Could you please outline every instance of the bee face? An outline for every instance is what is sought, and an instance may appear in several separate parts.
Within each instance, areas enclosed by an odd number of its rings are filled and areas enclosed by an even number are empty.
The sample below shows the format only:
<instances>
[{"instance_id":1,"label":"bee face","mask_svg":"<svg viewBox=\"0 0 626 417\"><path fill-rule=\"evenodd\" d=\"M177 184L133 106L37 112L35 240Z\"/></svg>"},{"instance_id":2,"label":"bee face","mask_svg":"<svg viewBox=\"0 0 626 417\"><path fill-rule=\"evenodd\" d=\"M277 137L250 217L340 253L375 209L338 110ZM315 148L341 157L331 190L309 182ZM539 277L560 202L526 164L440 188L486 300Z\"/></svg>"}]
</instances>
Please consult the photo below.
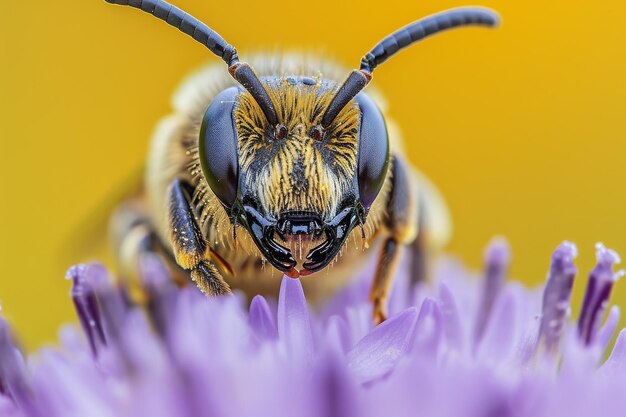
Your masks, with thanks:
<instances>
[{"instance_id":1,"label":"bee face","mask_svg":"<svg viewBox=\"0 0 626 417\"><path fill-rule=\"evenodd\" d=\"M206 113L201 133L201 160L207 181L235 221L245 226L259 249L274 266L292 276L306 275L323 268L333 259L354 227L364 223L368 209L382 186L387 170L389 155L387 132L379 110L368 97L362 94L354 101L343 107L327 128L321 129L322 118L336 93L337 85L329 81L309 78L282 77L264 80L265 87L277 112L278 128L272 127L256 101L247 91L233 87L218 95ZM295 270L294 246L289 244L296 238L300 241L310 242L300 271ZM224 148L225 134L230 144ZM281 245L277 240L286 242L287 247Z\"/></svg>"},{"instance_id":2,"label":"bee face","mask_svg":"<svg viewBox=\"0 0 626 417\"><path fill-rule=\"evenodd\" d=\"M268 89L278 111L279 122L284 128L284 137L279 139L269 127L254 99L247 93L241 93L234 115L238 138L239 164L245 174L244 199L258 202L258 207L267 217L280 218L284 213L302 211L316 213L324 222L333 218L341 204L353 204L356 197L352 185L357 163L357 147L360 112L356 106L346 107L327 131L320 137L316 129L324 111L332 98L332 90L319 84L311 85L299 83L293 84L281 78Z\"/></svg>"}]
</instances>

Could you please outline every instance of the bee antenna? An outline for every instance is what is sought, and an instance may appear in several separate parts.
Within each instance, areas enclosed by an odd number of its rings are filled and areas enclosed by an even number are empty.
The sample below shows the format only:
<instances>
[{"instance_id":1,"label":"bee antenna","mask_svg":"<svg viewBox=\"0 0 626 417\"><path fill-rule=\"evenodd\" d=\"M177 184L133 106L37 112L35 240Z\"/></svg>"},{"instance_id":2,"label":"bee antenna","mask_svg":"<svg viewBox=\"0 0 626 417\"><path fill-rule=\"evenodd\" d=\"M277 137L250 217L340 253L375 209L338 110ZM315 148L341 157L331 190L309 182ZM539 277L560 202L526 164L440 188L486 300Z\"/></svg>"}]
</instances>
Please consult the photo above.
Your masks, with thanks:
<instances>
[{"instance_id":1,"label":"bee antenna","mask_svg":"<svg viewBox=\"0 0 626 417\"><path fill-rule=\"evenodd\" d=\"M151 14L183 32L205 46L212 52L224 60L229 68L229 73L250 92L261 108L271 126L277 126L278 122L277 113L269 96L258 77L250 65L239 61L236 49L228 43L216 32L189 14L163 0L104 0L109 3L120 5L130 6Z\"/></svg>"},{"instance_id":2,"label":"bee antenna","mask_svg":"<svg viewBox=\"0 0 626 417\"><path fill-rule=\"evenodd\" d=\"M441 12L416 21L400 29L386 37L377 44L362 58L360 70L353 70L337 91L322 118L321 126L325 129L329 126L344 106L358 94L371 80L373 70L402 49L411 45L427 37L448 29L462 26L475 25L494 27L498 25L499 18L497 13L487 8L477 7L460 7Z\"/></svg>"}]
</instances>

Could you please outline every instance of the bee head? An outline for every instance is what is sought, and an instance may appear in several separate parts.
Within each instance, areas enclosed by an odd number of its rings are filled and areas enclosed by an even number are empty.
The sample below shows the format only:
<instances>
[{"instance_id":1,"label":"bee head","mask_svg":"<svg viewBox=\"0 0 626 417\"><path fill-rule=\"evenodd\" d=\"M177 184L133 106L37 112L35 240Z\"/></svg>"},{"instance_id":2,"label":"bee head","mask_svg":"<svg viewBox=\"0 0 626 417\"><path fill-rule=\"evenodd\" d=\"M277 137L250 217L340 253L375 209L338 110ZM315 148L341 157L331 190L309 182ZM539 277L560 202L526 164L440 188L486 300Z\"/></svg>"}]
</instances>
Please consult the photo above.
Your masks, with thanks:
<instances>
[{"instance_id":1,"label":"bee head","mask_svg":"<svg viewBox=\"0 0 626 417\"><path fill-rule=\"evenodd\" d=\"M335 256L354 227L364 223L369 209L383 185L389 165L389 143L384 119L379 109L365 93L361 93L341 109L331 123L323 127L323 118L339 87L336 83L327 80L287 76L264 79L263 84L276 111L278 129L269 124L259 104L249 92L238 87L228 88L216 97L206 112L201 129L200 152L201 162L208 184L235 221L245 227L264 256L277 268L291 275L306 275L324 268ZM302 264L299 271L295 269L298 262ZM305 251L298 259L304 245Z\"/></svg>"},{"instance_id":2,"label":"bee head","mask_svg":"<svg viewBox=\"0 0 626 417\"><path fill-rule=\"evenodd\" d=\"M362 90L371 80L373 70L400 50L428 36L450 28L468 25L496 26L498 20L497 15L488 9L471 7L453 9L416 21L386 37L364 56L359 70L353 70L342 84L308 78L280 77L260 79L249 64L240 62L235 48L207 26L181 10L161 0L105 0L110 3L133 6L151 14L191 36L225 61L231 75L240 85L228 88L216 96L204 115L199 137L199 158L206 181L229 215L232 222L244 226L261 252L272 265L292 277L309 274L323 268L332 261L355 226L364 223L370 207L383 185L389 165L389 142L384 120L378 108ZM310 238L311 245L300 271L295 268L298 263L289 247L284 246L277 241L289 242L304 235Z\"/></svg>"}]
</instances>

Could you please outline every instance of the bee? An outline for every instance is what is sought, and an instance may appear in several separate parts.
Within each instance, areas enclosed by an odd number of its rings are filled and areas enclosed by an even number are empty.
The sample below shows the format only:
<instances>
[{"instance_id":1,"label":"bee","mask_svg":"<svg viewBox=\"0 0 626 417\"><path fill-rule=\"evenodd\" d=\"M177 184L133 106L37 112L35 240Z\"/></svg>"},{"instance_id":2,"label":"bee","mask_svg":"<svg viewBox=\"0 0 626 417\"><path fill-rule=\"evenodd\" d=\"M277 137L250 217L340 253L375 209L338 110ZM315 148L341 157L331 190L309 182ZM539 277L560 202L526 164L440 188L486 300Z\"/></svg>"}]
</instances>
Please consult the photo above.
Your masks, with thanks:
<instances>
[{"instance_id":1,"label":"bee","mask_svg":"<svg viewBox=\"0 0 626 417\"><path fill-rule=\"evenodd\" d=\"M404 47L444 30L467 25L496 26L499 18L493 11L475 6L452 9L418 20L386 37L361 59L360 68L348 72L329 60L294 54L253 55L249 63L241 61L235 48L213 30L180 9L161 0L105 0L110 3L135 7L164 21L201 43L227 64L227 69L214 65L200 71L184 82L174 99L174 112L159 123L151 145L143 191L134 200L119 207L112 221L122 273L132 275L142 254L157 253L165 259L180 282L190 279L208 296L229 294L232 288L240 288L250 294L275 292L279 281L275 271L293 278L306 277L333 265L333 271L325 276L302 280L306 291L319 298L337 289L376 251L377 261L370 296L375 324L387 318L387 301L399 261L406 250L412 253L412 281L420 281L426 273L426 255L445 244L451 231L445 203L433 185L409 165L402 153L399 129L384 114L383 103L375 91L364 92L376 68Z\"/></svg>"}]
</instances>

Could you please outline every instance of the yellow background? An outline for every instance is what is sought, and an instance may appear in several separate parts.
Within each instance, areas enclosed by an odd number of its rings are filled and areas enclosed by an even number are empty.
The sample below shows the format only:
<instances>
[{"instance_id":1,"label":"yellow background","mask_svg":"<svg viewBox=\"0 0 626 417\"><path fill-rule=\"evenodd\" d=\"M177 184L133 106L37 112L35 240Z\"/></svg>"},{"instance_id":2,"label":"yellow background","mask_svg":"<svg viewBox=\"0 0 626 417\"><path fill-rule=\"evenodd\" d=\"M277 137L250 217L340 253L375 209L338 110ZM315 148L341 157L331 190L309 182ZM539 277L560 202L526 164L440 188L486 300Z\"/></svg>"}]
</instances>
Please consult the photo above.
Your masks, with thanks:
<instances>
[{"instance_id":1,"label":"yellow background","mask_svg":"<svg viewBox=\"0 0 626 417\"><path fill-rule=\"evenodd\" d=\"M507 235L515 252L512 275L534 285L544 280L552 249L565 238L578 243L581 254L575 296L579 304L588 269L594 264L594 242L602 241L626 255L625 185L626 121L624 114L626 95L626 1L497 1L487 0L481 3L499 10L504 21L500 30L464 29L440 35L397 55L375 72L374 83L388 98L391 114L404 129L410 159L438 185L449 202L456 230L450 250L462 256L471 267L480 267L484 244L495 234ZM106 204L141 167L155 121L170 111L169 98L183 76L205 62L219 61L200 45L157 20L135 10L109 5L100 0L4 1L0 31L0 172L2 198L0 208L0 299L4 314L14 323L28 348L55 340L59 323L75 319L63 274L72 257L65 248L78 243L71 238L91 218L100 218ZM176 4L206 22L242 51L264 48L298 48L322 51L352 67L381 37L419 17L463 3L459 1L265 1L176 0ZM612 300L626 304L626 283L620 283Z\"/></svg>"}]
</instances>

